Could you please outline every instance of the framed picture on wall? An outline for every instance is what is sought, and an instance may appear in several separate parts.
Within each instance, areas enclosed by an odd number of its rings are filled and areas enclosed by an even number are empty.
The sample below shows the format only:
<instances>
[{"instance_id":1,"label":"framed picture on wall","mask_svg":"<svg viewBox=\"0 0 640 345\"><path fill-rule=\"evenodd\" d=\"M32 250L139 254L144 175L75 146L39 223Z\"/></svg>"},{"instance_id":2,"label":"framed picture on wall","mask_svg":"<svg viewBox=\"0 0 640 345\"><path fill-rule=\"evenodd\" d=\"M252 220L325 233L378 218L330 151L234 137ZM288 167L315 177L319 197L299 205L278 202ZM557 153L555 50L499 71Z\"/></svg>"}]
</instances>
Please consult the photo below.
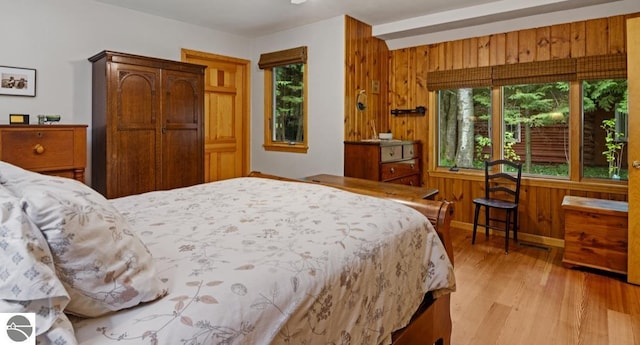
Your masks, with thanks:
<instances>
[{"instance_id":1,"label":"framed picture on wall","mask_svg":"<svg viewBox=\"0 0 640 345\"><path fill-rule=\"evenodd\" d=\"M2 66L0 66L0 95L5 95L24 96L35 97L36 93L36 69Z\"/></svg>"}]
</instances>

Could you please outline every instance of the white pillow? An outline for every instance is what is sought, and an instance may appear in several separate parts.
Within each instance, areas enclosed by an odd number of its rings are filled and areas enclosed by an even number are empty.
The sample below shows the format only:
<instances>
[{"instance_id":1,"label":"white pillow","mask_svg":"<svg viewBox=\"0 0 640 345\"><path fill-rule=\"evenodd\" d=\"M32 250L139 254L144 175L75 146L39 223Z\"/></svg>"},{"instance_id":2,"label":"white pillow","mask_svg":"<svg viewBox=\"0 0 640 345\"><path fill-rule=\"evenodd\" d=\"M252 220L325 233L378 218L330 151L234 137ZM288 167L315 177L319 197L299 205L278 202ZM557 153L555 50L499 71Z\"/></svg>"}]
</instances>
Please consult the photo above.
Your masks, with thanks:
<instances>
[{"instance_id":1,"label":"white pillow","mask_svg":"<svg viewBox=\"0 0 640 345\"><path fill-rule=\"evenodd\" d=\"M38 229L22 211L19 199L8 190L0 185L0 263L0 313L36 313L36 335L39 341L45 339L50 339L62 341L67 344L76 344L73 327L60 328L56 326L67 320L63 310L69 301L69 297L62 284L55 274L52 256L46 241L42 234Z\"/></svg>"},{"instance_id":2,"label":"white pillow","mask_svg":"<svg viewBox=\"0 0 640 345\"><path fill-rule=\"evenodd\" d=\"M0 163L0 182L20 198L23 210L44 234L53 255L57 275L69 293L71 299L65 311L82 317L92 317L127 308L162 297L167 293L165 286L157 276L153 259L149 251L132 229L124 217L101 195L87 186L73 179L43 175L27 171L20 173L13 167L6 167L6 163Z\"/></svg>"}]
</instances>

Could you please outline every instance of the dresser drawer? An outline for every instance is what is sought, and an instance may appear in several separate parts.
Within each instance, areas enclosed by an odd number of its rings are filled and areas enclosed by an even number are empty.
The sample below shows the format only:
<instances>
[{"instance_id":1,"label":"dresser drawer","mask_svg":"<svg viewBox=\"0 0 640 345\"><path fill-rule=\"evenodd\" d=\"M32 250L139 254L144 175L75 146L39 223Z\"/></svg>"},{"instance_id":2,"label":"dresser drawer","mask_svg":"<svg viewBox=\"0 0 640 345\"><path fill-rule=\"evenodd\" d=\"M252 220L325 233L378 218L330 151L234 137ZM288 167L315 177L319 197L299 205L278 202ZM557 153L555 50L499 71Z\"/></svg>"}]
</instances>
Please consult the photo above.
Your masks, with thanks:
<instances>
[{"instance_id":1,"label":"dresser drawer","mask_svg":"<svg viewBox=\"0 0 640 345\"><path fill-rule=\"evenodd\" d=\"M380 158L381 162L397 161L398 160L402 159L403 154L401 145L396 145L394 146L382 146L381 149L381 156Z\"/></svg>"},{"instance_id":2,"label":"dresser drawer","mask_svg":"<svg viewBox=\"0 0 640 345\"><path fill-rule=\"evenodd\" d=\"M402 147L402 155L403 159L406 159L417 158L419 153L419 149L418 144L413 143L415 144L404 144Z\"/></svg>"},{"instance_id":3,"label":"dresser drawer","mask_svg":"<svg viewBox=\"0 0 640 345\"><path fill-rule=\"evenodd\" d=\"M382 164L381 169L381 176L383 181L385 181L412 174L419 174L420 170L418 162L415 160L409 160L400 162L392 163L388 163Z\"/></svg>"},{"instance_id":4,"label":"dresser drawer","mask_svg":"<svg viewBox=\"0 0 640 345\"><path fill-rule=\"evenodd\" d=\"M7 131L3 132L1 145L2 149L1 155L2 160L29 170L40 170L48 168L53 169L73 166L74 162L73 152L74 146L74 129L62 130L35 130Z\"/></svg>"}]
</instances>

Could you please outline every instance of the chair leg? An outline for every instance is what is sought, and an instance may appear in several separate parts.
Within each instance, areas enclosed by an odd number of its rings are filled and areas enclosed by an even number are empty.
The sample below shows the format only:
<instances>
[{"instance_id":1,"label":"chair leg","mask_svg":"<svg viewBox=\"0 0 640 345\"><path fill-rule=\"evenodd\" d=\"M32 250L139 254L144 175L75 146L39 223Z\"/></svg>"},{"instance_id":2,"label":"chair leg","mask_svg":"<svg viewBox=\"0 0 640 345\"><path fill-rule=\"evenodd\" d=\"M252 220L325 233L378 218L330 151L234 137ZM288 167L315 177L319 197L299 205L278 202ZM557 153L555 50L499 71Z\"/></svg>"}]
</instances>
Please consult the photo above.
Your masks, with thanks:
<instances>
[{"instance_id":1,"label":"chair leg","mask_svg":"<svg viewBox=\"0 0 640 345\"><path fill-rule=\"evenodd\" d=\"M510 225L511 215L511 211L509 210L507 210L506 224L505 231L505 254L508 254L509 238Z\"/></svg>"},{"instance_id":2,"label":"chair leg","mask_svg":"<svg viewBox=\"0 0 640 345\"><path fill-rule=\"evenodd\" d=\"M472 244L476 243L475 242L477 227L479 213L480 209L480 205L476 203L475 208L474 223L473 227L472 240Z\"/></svg>"},{"instance_id":3,"label":"chair leg","mask_svg":"<svg viewBox=\"0 0 640 345\"><path fill-rule=\"evenodd\" d=\"M513 227L514 235L514 239L517 243L518 240L517 238L518 224L518 212L517 207L514 211L514 222Z\"/></svg>"},{"instance_id":4,"label":"chair leg","mask_svg":"<svg viewBox=\"0 0 640 345\"><path fill-rule=\"evenodd\" d=\"M489 231L490 213L490 207L486 206L485 207L485 238L488 239L489 235Z\"/></svg>"}]
</instances>

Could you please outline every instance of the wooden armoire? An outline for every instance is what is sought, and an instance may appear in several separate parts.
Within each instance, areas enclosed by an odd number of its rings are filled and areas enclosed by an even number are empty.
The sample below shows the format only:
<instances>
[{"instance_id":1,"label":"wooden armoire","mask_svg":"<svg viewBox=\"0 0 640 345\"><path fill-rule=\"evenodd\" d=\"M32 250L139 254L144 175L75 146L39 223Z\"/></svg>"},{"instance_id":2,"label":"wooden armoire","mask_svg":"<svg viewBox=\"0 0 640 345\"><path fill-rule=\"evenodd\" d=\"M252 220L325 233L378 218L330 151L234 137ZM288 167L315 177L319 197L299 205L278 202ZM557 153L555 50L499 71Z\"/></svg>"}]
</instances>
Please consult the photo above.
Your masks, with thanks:
<instances>
[{"instance_id":1,"label":"wooden armoire","mask_svg":"<svg viewBox=\"0 0 640 345\"><path fill-rule=\"evenodd\" d=\"M204 136L203 132L204 72L205 66L109 51L103 51L90 58L93 78L92 105L92 187L108 198L112 198L152 191L188 186L204 182Z\"/></svg>"}]
</instances>

